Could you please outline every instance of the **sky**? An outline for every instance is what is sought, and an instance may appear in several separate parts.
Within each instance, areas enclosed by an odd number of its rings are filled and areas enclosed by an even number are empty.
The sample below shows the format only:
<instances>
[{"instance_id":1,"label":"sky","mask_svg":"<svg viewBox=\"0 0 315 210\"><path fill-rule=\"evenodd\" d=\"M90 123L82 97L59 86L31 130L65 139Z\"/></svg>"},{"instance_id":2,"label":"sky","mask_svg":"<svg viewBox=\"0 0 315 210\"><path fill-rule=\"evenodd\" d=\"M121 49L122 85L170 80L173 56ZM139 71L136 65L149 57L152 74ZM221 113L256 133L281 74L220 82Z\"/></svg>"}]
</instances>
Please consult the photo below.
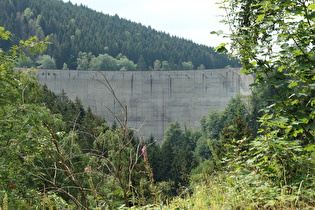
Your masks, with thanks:
<instances>
[{"instance_id":1,"label":"sky","mask_svg":"<svg viewBox=\"0 0 315 210\"><path fill-rule=\"evenodd\" d=\"M210 33L212 31L216 31L220 30L227 31L227 27L222 23L218 23L223 19L224 9L219 9L219 5L216 4L217 0L195 0L191 1L175 0L63 0L66 2L70 1L74 4L83 4L94 10L104 12L102 13L113 15L117 14L120 17L147 26L151 26L154 30L165 32L175 36L187 39L199 44L215 47L226 40Z\"/></svg>"}]
</instances>

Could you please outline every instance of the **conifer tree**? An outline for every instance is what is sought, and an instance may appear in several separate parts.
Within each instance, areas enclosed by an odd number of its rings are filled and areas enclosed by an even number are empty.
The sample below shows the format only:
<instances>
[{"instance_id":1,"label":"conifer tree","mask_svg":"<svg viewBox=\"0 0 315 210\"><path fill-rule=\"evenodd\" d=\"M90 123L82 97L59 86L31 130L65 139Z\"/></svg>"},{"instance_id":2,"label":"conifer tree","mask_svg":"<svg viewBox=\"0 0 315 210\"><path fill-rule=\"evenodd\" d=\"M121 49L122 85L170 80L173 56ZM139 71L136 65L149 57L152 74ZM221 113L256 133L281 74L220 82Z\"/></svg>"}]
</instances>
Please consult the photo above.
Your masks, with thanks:
<instances>
[{"instance_id":1,"label":"conifer tree","mask_svg":"<svg viewBox=\"0 0 315 210\"><path fill-rule=\"evenodd\" d=\"M148 70L148 67L147 66L144 58L143 55L140 55L140 56L137 63L137 70L141 71Z\"/></svg>"}]
</instances>

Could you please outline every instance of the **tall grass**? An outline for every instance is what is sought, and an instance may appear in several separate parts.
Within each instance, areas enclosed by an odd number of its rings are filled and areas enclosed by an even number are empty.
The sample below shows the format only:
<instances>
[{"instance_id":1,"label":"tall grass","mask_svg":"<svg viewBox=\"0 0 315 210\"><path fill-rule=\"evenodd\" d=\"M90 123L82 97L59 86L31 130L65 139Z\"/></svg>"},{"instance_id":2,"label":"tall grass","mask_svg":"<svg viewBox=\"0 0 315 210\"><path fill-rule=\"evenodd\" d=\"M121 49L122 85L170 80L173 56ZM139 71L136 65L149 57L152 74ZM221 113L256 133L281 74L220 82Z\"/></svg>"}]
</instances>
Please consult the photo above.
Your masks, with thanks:
<instances>
[{"instance_id":1,"label":"tall grass","mask_svg":"<svg viewBox=\"0 0 315 210\"><path fill-rule=\"evenodd\" d=\"M265 180L261 180L259 176L254 173L245 174L233 172L224 172L214 175L203 175L205 174L195 175L192 179L192 183L193 193L183 198L175 198L166 206L161 209L194 209L198 210L209 209L286 209L315 209L315 208L309 204L315 201L313 196L308 198L313 200L307 204L300 199L299 189L293 190L293 192L288 190L289 186L278 187Z\"/></svg>"}]
</instances>

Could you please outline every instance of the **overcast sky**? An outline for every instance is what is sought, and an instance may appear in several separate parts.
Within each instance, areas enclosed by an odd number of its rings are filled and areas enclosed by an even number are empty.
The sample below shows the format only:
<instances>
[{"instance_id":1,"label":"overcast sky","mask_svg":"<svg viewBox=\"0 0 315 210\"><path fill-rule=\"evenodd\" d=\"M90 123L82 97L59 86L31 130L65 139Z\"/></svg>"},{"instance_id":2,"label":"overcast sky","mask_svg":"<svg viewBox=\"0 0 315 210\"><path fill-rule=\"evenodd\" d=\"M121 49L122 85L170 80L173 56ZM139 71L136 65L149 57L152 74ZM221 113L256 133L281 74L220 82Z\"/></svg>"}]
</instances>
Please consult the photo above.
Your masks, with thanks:
<instances>
[{"instance_id":1,"label":"overcast sky","mask_svg":"<svg viewBox=\"0 0 315 210\"><path fill-rule=\"evenodd\" d=\"M114 15L117 14L120 18L125 18L134 22L140 23L146 26L150 26L154 29L191 40L197 43L215 47L225 40L209 33L212 31L222 30L226 31L226 26L218 21L222 20L221 14L222 15L224 11L215 3L218 0L195 0L191 1L175 0L70 0L74 4L83 4L94 10L101 11L106 14ZM68 2L69 0L65 0L63 1Z\"/></svg>"}]
</instances>

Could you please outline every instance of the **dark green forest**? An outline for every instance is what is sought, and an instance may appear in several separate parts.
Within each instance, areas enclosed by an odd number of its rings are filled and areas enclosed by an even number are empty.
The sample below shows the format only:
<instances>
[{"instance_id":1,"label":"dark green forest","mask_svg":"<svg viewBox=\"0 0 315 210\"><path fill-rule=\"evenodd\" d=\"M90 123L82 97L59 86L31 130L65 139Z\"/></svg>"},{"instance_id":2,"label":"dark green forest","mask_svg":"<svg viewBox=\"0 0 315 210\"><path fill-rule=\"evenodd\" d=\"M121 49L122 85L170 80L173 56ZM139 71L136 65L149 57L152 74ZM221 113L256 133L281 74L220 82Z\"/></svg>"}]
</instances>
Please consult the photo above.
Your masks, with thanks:
<instances>
[{"instance_id":1,"label":"dark green forest","mask_svg":"<svg viewBox=\"0 0 315 210\"><path fill-rule=\"evenodd\" d=\"M74 5L70 2L66 3L60 0L2 0L0 3L0 25L13 33L12 40L6 41L1 41L2 47L7 48L12 44L16 44L20 40L25 40L32 36L36 36L43 40L47 35L51 43L44 54L48 60L53 59L53 63L45 64L43 57L28 56L28 61L20 62L19 65L30 66L36 66L42 68L57 68L105 70L154 70L201 69L223 68L227 66L240 66L236 60L231 60L225 55L221 55L214 51L214 48L193 43L192 41L177 37L168 34L119 17L118 15L112 16L95 11L83 5ZM93 64L90 65L91 59Z\"/></svg>"}]
</instances>

